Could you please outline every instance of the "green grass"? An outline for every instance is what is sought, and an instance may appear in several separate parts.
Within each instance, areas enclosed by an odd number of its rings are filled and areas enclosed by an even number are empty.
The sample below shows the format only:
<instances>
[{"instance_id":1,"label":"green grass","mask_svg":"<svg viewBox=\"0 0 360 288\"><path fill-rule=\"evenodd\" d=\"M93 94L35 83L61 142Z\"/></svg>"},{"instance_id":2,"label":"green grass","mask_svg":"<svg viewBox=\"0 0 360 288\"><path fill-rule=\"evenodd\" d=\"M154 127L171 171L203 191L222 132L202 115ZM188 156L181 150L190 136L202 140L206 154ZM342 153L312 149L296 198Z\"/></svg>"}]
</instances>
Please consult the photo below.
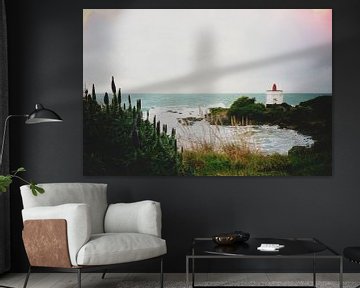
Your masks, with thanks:
<instances>
[{"instance_id":1,"label":"green grass","mask_svg":"<svg viewBox=\"0 0 360 288\"><path fill-rule=\"evenodd\" d=\"M185 175L202 176L303 176L326 175L331 175L331 157L327 157L325 153L320 153L312 149L301 148L295 149L288 155L282 155L278 154L266 155L256 152L252 152L243 147L230 146L232 147L225 147L220 151L216 151L212 149L198 149L190 151L184 151L183 156L183 172Z\"/></svg>"}]
</instances>

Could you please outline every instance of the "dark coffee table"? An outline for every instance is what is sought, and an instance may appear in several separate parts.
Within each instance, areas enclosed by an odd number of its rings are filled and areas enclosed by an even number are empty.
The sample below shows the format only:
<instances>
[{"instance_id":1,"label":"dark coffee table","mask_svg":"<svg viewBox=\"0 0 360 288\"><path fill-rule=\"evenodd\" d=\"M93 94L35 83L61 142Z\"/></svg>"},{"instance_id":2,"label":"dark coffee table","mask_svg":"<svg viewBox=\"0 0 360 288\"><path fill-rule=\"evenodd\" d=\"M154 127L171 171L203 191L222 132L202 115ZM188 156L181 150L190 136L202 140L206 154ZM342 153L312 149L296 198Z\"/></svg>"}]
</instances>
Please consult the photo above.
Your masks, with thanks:
<instances>
[{"instance_id":1,"label":"dark coffee table","mask_svg":"<svg viewBox=\"0 0 360 288\"><path fill-rule=\"evenodd\" d=\"M323 259L334 259L339 261L339 287L343 288L343 260L342 255L338 254L337 252L315 238L289 238L285 239L271 238L250 238L247 242L226 246L220 246L216 244L209 238L194 238L190 254L186 256L186 287L189 287L189 272L191 267L192 283L191 287L204 287L202 286L195 285L195 260L206 259L222 259L226 258L253 259L312 259L313 277L313 285L309 286L292 286L295 287L316 287L316 260ZM271 243L284 245L284 247L275 252L267 252L256 250L263 243ZM247 286L234 286L237 287L249 287Z\"/></svg>"}]
</instances>

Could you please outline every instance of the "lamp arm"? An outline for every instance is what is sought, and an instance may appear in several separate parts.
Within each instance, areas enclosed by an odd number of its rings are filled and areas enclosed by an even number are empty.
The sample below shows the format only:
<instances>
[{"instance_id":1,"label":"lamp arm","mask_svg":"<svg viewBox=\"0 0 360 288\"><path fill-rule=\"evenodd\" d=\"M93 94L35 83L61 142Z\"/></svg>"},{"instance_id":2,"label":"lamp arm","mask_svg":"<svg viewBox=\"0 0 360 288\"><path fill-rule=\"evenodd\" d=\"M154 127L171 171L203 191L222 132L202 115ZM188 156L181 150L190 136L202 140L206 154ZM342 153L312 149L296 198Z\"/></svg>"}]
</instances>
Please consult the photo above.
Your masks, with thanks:
<instances>
[{"instance_id":1,"label":"lamp arm","mask_svg":"<svg viewBox=\"0 0 360 288\"><path fill-rule=\"evenodd\" d=\"M4 149L6 138L7 129L8 123L11 118L18 117L23 117L25 118L29 116L27 114L23 114L21 115L8 115L5 120L4 124L2 142L0 154L0 168L2 167L2 163L3 157Z\"/></svg>"}]
</instances>

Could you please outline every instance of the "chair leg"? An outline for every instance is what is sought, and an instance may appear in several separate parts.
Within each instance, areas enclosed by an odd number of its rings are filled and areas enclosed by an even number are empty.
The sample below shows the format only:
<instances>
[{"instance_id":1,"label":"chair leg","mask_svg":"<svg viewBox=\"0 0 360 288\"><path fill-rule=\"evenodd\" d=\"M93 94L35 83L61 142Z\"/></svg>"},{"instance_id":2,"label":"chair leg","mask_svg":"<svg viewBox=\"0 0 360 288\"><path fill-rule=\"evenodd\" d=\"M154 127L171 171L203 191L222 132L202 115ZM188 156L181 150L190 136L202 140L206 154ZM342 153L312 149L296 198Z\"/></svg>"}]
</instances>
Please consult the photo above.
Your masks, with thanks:
<instances>
[{"instance_id":1,"label":"chair leg","mask_svg":"<svg viewBox=\"0 0 360 288\"><path fill-rule=\"evenodd\" d=\"M77 269L77 276L78 288L81 288L81 269Z\"/></svg>"},{"instance_id":2,"label":"chair leg","mask_svg":"<svg viewBox=\"0 0 360 288\"><path fill-rule=\"evenodd\" d=\"M28 287L27 286L28 281L31 273L31 265L30 265L27 273L23 287L24 288Z\"/></svg>"},{"instance_id":3,"label":"chair leg","mask_svg":"<svg viewBox=\"0 0 360 288\"><path fill-rule=\"evenodd\" d=\"M102 275L101 279L104 279L107 272L107 270L104 270L103 274Z\"/></svg>"},{"instance_id":4,"label":"chair leg","mask_svg":"<svg viewBox=\"0 0 360 288\"><path fill-rule=\"evenodd\" d=\"M163 263L163 257L161 257L160 264L160 287L163 288L164 286L163 282L164 282Z\"/></svg>"}]
</instances>

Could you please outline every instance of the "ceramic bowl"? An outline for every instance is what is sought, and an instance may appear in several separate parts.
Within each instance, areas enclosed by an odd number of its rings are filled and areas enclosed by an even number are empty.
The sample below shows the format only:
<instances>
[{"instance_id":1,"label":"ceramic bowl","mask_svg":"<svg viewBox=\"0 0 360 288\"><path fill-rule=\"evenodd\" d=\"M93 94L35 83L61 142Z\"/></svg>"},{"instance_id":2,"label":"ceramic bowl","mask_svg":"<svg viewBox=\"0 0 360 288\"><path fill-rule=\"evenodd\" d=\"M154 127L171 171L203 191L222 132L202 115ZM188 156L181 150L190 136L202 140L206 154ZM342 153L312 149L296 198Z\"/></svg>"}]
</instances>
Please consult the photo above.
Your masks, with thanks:
<instances>
[{"instance_id":1,"label":"ceramic bowl","mask_svg":"<svg viewBox=\"0 0 360 288\"><path fill-rule=\"evenodd\" d=\"M237 235L235 234L220 234L212 237L212 239L216 244L221 245L230 245L234 244L237 240Z\"/></svg>"}]
</instances>

